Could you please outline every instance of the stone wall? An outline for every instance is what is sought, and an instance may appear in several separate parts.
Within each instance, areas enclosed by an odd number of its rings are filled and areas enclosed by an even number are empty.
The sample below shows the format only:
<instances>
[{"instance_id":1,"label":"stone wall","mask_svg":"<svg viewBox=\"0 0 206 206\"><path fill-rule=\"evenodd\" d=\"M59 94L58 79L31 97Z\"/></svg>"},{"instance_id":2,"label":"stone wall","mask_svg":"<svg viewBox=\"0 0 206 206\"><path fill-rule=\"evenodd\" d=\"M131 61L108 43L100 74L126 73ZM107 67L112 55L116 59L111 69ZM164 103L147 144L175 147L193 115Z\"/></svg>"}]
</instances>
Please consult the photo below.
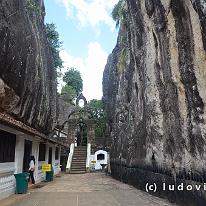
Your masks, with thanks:
<instances>
[{"instance_id":1,"label":"stone wall","mask_svg":"<svg viewBox=\"0 0 206 206\"><path fill-rule=\"evenodd\" d=\"M190 180L199 182L205 180L206 148L205 140L206 138L206 127L205 123L206 115L206 110L205 106L206 100L206 35L206 5L205 1L198 0L194 1L186 0L128 0L128 18L126 27L127 43L126 47L127 51L127 60L123 71L118 71L118 63L122 49L121 36L121 31L115 48L109 57L108 62L105 68L103 80L103 98L106 105L108 142L110 142L111 150L112 174L116 177L126 174L126 181L132 183L135 175L143 179L141 184L135 183L136 186L144 184L149 176L138 176L140 173L134 168L139 168L146 172L158 173L160 175L170 176L175 180L177 178ZM126 172L123 173L121 169L117 169L119 164ZM179 197L174 195L174 199Z\"/></svg>"},{"instance_id":2,"label":"stone wall","mask_svg":"<svg viewBox=\"0 0 206 206\"><path fill-rule=\"evenodd\" d=\"M44 5L42 0L1 0L0 3L0 79L0 107L1 111L8 113L25 123L45 133L51 131L54 121L56 121L56 73L54 68L50 49L48 43L45 30L44 21L45 12Z\"/></svg>"}]
</instances>

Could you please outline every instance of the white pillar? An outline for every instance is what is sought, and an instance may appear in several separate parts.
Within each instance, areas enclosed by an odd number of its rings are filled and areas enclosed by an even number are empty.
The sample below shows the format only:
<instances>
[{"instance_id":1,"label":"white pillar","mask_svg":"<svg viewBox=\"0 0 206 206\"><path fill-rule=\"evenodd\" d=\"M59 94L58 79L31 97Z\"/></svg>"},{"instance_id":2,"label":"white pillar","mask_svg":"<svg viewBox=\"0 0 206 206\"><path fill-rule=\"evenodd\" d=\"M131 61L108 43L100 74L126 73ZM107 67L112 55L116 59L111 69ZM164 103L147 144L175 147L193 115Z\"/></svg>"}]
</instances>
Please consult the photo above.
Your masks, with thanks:
<instances>
[{"instance_id":1,"label":"white pillar","mask_svg":"<svg viewBox=\"0 0 206 206\"><path fill-rule=\"evenodd\" d=\"M88 173L90 169L90 163L91 149L91 145L89 142L87 145L87 154L86 167Z\"/></svg>"},{"instance_id":2,"label":"white pillar","mask_svg":"<svg viewBox=\"0 0 206 206\"><path fill-rule=\"evenodd\" d=\"M24 150L24 138L20 136L16 136L16 140L15 155L15 173L22 173L23 166Z\"/></svg>"},{"instance_id":3,"label":"white pillar","mask_svg":"<svg viewBox=\"0 0 206 206\"><path fill-rule=\"evenodd\" d=\"M38 164L39 150L39 143L34 141L33 140L32 147L32 154L35 158L35 170L34 175L35 179L38 179Z\"/></svg>"}]
</instances>

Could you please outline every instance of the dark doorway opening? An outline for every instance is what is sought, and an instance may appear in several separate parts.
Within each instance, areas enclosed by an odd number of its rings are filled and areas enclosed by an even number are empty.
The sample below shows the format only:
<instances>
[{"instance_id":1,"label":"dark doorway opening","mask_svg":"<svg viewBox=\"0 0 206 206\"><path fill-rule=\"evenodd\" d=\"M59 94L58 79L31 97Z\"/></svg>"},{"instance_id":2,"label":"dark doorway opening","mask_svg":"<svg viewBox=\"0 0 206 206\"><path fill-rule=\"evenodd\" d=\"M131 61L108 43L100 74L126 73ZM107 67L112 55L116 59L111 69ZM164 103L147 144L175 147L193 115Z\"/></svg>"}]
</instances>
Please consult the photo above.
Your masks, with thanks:
<instances>
[{"instance_id":1,"label":"dark doorway opening","mask_svg":"<svg viewBox=\"0 0 206 206\"><path fill-rule=\"evenodd\" d=\"M26 140L25 139L24 146L24 152L23 167L23 172L28 172L29 167L29 163L32 150L32 141Z\"/></svg>"},{"instance_id":2,"label":"dark doorway opening","mask_svg":"<svg viewBox=\"0 0 206 206\"><path fill-rule=\"evenodd\" d=\"M52 149L53 148L49 147L49 155L48 164L52 164Z\"/></svg>"},{"instance_id":3,"label":"dark doorway opening","mask_svg":"<svg viewBox=\"0 0 206 206\"><path fill-rule=\"evenodd\" d=\"M105 159L105 155L103 154L98 154L97 156L97 160L104 160Z\"/></svg>"},{"instance_id":4,"label":"dark doorway opening","mask_svg":"<svg viewBox=\"0 0 206 206\"><path fill-rule=\"evenodd\" d=\"M77 146L86 146L87 144L87 126L83 121L81 118L79 122L77 125L77 135L76 133L77 137Z\"/></svg>"},{"instance_id":5,"label":"dark doorway opening","mask_svg":"<svg viewBox=\"0 0 206 206\"><path fill-rule=\"evenodd\" d=\"M15 155L16 139L16 135L2 130L0 130L0 163L10 162L14 162L15 160Z\"/></svg>"}]
</instances>

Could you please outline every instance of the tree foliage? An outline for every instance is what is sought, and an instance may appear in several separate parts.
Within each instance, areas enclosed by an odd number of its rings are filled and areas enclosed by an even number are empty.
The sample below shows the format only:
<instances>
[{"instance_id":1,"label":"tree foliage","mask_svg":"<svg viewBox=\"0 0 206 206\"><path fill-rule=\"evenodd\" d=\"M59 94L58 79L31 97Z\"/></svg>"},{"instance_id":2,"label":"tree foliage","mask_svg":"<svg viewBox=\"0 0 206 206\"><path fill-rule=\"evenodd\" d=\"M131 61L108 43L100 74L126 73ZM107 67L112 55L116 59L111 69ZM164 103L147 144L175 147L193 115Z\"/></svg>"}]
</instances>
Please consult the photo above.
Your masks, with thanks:
<instances>
[{"instance_id":1,"label":"tree foliage","mask_svg":"<svg viewBox=\"0 0 206 206\"><path fill-rule=\"evenodd\" d=\"M80 72L76 69L75 68L71 68L64 74L63 79L63 80L66 84L66 85L63 89L63 91L68 93L73 99L81 93L83 88L83 80L82 80Z\"/></svg>"},{"instance_id":2,"label":"tree foliage","mask_svg":"<svg viewBox=\"0 0 206 206\"><path fill-rule=\"evenodd\" d=\"M127 1L125 0L119 0L119 2L115 5L113 10L112 13L113 20L116 21L116 25L117 27L120 26L119 41L121 48L118 58L117 69L119 73L122 73L124 70L126 66L128 55L127 57L128 51L128 34L127 30L128 26L128 12Z\"/></svg>"},{"instance_id":3,"label":"tree foliage","mask_svg":"<svg viewBox=\"0 0 206 206\"><path fill-rule=\"evenodd\" d=\"M126 0L119 0L119 1L114 7L112 13L112 17L115 22L116 22L116 25L117 27L121 25L125 25L127 22L127 4Z\"/></svg>"},{"instance_id":4,"label":"tree foliage","mask_svg":"<svg viewBox=\"0 0 206 206\"><path fill-rule=\"evenodd\" d=\"M104 134L106 127L106 121L105 117L104 106L102 100L92 99L94 100L89 101L88 105L91 110L92 114L92 117L95 121L96 119L96 126L95 130L96 136L101 137L105 136L104 135Z\"/></svg>"},{"instance_id":5,"label":"tree foliage","mask_svg":"<svg viewBox=\"0 0 206 206\"><path fill-rule=\"evenodd\" d=\"M64 85L61 91L62 96L63 96L64 101L68 102L69 103L73 104L72 100L73 102L73 100L76 96L76 92L74 88L66 84L65 87Z\"/></svg>"},{"instance_id":6,"label":"tree foliage","mask_svg":"<svg viewBox=\"0 0 206 206\"><path fill-rule=\"evenodd\" d=\"M62 46L62 42L60 42L59 38L59 34L56 30L56 28L55 24L51 23L48 23L44 26L46 26L46 30L48 41L49 42L52 53L53 58L54 66L56 70L63 67L63 61L61 59L59 54L61 46Z\"/></svg>"}]
</instances>

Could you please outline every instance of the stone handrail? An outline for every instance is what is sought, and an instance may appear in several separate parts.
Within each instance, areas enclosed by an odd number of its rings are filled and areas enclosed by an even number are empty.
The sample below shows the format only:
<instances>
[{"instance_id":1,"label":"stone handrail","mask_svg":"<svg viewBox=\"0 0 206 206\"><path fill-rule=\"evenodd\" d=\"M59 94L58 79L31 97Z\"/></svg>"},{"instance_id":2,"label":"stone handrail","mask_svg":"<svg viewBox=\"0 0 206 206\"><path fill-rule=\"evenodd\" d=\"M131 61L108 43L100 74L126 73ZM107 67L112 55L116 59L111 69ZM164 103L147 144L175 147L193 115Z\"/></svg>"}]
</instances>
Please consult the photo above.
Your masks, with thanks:
<instances>
[{"instance_id":1,"label":"stone handrail","mask_svg":"<svg viewBox=\"0 0 206 206\"><path fill-rule=\"evenodd\" d=\"M91 149L91 145L89 142L87 145L87 153L86 166L87 171L89 171L90 165L90 161Z\"/></svg>"},{"instance_id":2,"label":"stone handrail","mask_svg":"<svg viewBox=\"0 0 206 206\"><path fill-rule=\"evenodd\" d=\"M68 158L66 169L66 172L69 172L71 168L72 159L74 151L74 148L75 146L73 142L70 146L70 152Z\"/></svg>"}]
</instances>

